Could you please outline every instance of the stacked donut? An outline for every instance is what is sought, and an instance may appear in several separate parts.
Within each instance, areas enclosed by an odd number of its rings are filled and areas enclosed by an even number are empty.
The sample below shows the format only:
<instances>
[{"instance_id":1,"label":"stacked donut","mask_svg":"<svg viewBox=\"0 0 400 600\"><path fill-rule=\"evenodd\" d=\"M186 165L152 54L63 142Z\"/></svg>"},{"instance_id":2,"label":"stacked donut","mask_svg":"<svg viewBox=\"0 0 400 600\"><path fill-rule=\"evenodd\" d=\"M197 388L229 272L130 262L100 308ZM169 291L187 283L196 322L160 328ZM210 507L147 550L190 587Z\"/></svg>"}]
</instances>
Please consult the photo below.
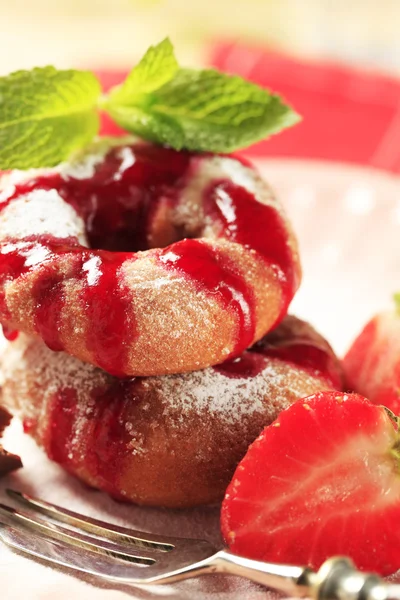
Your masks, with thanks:
<instances>
[{"instance_id":1,"label":"stacked donut","mask_svg":"<svg viewBox=\"0 0 400 600\"><path fill-rule=\"evenodd\" d=\"M53 459L87 483L116 497L143 504L182 507L220 500L236 466L259 431L295 400L322 389L340 389L341 369L329 345L307 323L285 315L302 277L296 240L282 207L251 165L235 157L179 152L134 139L101 140L74 162L54 169L7 174L0 183L0 321L10 342L2 360L2 403L22 418L25 428Z\"/></svg>"}]
</instances>

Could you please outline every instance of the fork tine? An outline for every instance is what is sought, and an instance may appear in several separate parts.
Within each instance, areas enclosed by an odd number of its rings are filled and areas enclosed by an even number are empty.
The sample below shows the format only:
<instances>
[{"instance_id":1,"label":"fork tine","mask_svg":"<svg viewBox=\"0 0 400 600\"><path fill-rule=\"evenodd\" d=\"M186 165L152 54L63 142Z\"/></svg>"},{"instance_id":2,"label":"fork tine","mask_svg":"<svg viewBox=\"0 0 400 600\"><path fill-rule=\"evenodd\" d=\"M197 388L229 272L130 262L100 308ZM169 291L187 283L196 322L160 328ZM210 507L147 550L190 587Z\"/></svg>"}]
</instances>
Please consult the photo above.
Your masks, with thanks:
<instances>
[{"instance_id":1,"label":"fork tine","mask_svg":"<svg viewBox=\"0 0 400 600\"><path fill-rule=\"evenodd\" d=\"M125 545L134 545L141 548L163 552L167 552L174 549L174 542L167 537L163 538L155 535L129 529L84 516L54 504L47 502L12 489L6 489L7 493L11 498L35 511L46 515L55 520L77 528L91 534Z\"/></svg>"},{"instance_id":2,"label":"fork tine","mask_svg":"<svg viewBox=\"0 0 400 600\"><path fill-rule=\"evenodd\" d=\"M13 508L0 503L0 514L3 514L10 523L30 529L37 534L41 534L61 542L70 546L76 546L104 556L135 563L144 566L149 566L155 563L155 559L150 555L148 551L142 550L139 555L134 553L128 547L126 551L121 551L115 544L73 531L65 527L38 518L34 518L26 513L17 511Z\"/></svg>"},{"instance_id":3,"label":"fork tine","mask_svg":"<svg viewBox=\"0 0 400 600\"><path fill-rule=\"evenodd\" d=\"M75 546L67 546L53 539L33 534L27 529L14 527L4 524L0 518L0 540L12 549L23 553L31 557L37 558L61 567L84 573L90 576L98 577L110 582L135 584L144 583L151 580L148 576L150 568L144 568L140 565L124 563L119 561L113 561L108 557L92 553Z\"/></svg>"}]
</instances>

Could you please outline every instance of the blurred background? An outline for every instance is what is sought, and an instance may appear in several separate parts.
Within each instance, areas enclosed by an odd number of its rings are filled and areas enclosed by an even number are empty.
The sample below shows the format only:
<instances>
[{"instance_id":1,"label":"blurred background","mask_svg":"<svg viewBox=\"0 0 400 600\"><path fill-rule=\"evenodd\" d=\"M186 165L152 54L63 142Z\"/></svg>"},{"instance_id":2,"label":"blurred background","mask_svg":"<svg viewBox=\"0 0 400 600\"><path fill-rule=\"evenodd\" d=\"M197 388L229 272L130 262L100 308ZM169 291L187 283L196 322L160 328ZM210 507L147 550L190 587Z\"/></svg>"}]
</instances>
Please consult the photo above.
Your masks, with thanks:
<instances>
[{"instance_id":1,"label":"blurred background","mask_svg":"<svg viewBox=\"0 0 400 600\"><path fill-rule=\"evenodd\" d=\"M5 73L16 69L51 63L61 66L121 67L131 65L147 46L169 35L176 45L180 59L188 64L197 64L207 61L210 42L216 39L258 43L304 56L342 60L400 74L400 0L141 0L0 0L0 73Z\"/></svg>"},{"instance_id":2,"label":"blurred background","mask_svg":"<svg viewBox=\"0 0 400 600\"><path fill-rule=\"evenodd\" d=\"M51 64L61 67L91 68L100 71L105 88L120 81L123 72L131 67L150 45L158 42L168 35L174 43L179 63L188 66L211 65L228 72L235 73L282 94L304 116L301 125L252 147L245 152L253 155L315 158L361 164L399 173L400 167L400 0L46 0L0 0L0 75L22 68ZM108 122L102 132L114 133Z\"/></svg>"}]
</instances>

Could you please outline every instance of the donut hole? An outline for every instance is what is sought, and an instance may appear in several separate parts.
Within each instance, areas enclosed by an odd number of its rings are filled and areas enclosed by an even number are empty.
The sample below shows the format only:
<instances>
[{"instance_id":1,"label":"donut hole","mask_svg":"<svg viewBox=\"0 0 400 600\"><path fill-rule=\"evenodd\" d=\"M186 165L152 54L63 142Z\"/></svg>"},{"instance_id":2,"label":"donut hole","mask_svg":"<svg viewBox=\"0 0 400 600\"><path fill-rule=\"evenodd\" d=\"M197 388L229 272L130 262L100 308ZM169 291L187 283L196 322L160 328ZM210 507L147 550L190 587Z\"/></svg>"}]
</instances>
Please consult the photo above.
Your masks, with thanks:
<instances>
[{"instance_id":1,"label":"donut hole","mask_svg":"<svg viewBox=\"0 0 400 600\"><path fill-rule=\"evenodd\" d=\"M87 237L91 248L115 251L135 252L157 247L165 247L183 237L184 233L172 225L171 214L179 192L179 182L187 170L190 154L143 143L125 146L112 147L101 161L94 167L94 171L85 179L74 177L74 169L61 177L59 192L63 199L70 203L82 217L85 223Z\"/></svg>"}]
</instances>

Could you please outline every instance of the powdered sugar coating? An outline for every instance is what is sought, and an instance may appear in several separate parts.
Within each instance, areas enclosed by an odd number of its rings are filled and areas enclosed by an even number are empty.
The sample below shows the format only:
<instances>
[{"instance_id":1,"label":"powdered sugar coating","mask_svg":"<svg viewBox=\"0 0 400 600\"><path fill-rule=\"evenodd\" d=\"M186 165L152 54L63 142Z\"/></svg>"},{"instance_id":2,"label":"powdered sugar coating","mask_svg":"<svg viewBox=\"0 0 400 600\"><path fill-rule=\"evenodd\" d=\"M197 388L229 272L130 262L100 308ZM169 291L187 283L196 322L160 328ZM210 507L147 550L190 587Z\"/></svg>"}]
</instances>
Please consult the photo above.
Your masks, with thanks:
<instances>
[{"instance_id":1,"label":"powdered sugar coating","mask_svg":"<svg viewBox=\"0 0 400 600\"><path fill-rule=\"evenodd\" d=\"M143 388L157 394L164 399L163 406L163 414L167 418L172 414L179 414L181 419L185 419L193 413L213 415L228 425L233 425L256 413L263 413L265 417L271 421L275 419L278 413L289 406L291 397L300 397L315 384L316 378L303 372L299 378L293 372L293 367L284 364L280 361L271 359L267 361L264 369L258 374L253 377L229 377L212 368L179 375L173 375L156 378L152 377L144 379L142 383Z\"/></svg>"},{"instance_id":2,"label":"powdered sugar coating","mask_svg":"<svg viewBox=\"0 0 400 600\"><path fill-rule=\"evenodd\" d=\"M71 205L67 204L55 190L38 190L33 191L19 197L5 207L0 213L0 241L8 238L17 239L40 235L51 235L58 238L76 237L83 246L88 246L83 219L79 217Z\"/></svg>"}]
</instances>

